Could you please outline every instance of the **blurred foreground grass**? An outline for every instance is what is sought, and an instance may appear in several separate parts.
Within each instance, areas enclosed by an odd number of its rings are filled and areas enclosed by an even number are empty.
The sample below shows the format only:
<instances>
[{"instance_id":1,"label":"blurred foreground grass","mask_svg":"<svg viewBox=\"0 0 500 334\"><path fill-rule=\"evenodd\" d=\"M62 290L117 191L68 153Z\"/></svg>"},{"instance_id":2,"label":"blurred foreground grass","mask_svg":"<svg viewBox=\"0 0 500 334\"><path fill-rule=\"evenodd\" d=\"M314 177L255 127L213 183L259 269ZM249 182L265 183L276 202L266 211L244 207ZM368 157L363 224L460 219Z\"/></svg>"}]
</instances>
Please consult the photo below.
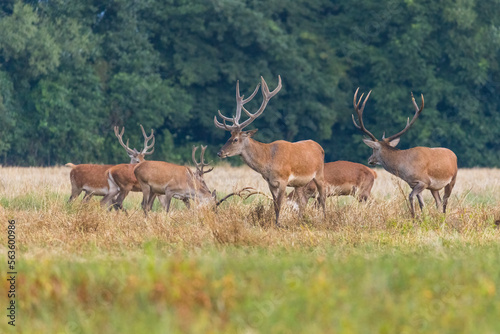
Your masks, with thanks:
<instances>
[{"instance_id":1,"label":"blurred foreground grass","mask_svg":"<svg viewBox=\"0 0 500 334\"><path fill-rule=\"evenodd\" d=\"M367 244L354 247L327 247L293 250L239 247L207 248L194 251L169 253L156 241L150 241L128 256L116 257L102 254L97 250L82 257L57 256L19 260L18 302L20 306L16 330L22 333L320 333L500 333L500 297L498 289L500 278L500 245L492 244L471 247L460 243L437 244L415 247L395 247L388 245ZM8 331L5 319L0 327L3 334ZM8 287L4 281L2 291Z\"/></svg>"}]
</instances>

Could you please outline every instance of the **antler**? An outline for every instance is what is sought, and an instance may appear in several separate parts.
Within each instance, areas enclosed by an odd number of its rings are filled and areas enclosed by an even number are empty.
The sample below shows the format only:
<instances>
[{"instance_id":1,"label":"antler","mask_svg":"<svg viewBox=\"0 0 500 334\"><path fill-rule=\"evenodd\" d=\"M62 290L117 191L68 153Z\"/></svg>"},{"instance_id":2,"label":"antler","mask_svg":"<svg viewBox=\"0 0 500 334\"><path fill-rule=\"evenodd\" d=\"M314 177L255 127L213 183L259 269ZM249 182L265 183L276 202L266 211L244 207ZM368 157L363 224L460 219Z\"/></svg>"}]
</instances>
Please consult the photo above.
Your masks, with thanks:
<instances>
[{"instance_id":1,"label":"antler","mask_svg":"<svg viewBox=\"0 0 500 334\"><path fill-rule=\"evenodd\" d=\"M192 153L192 159L195 165L197 170L200 174L200 176L213 170L215 168L213 167L206 171L203 171L203 168L210 165L204 162L204 154L207 147L208 146L205 146L201 145L202 150L201 151L200 159L200 163L197 162L195 157L195 153L198 148L197 146L193 146Z\"/></svg>"},{"instance_id":2,"label":"antler","mask_svg":"<svg viewBox=\"0 0 500 334\"><path fill-rule=\"evenodd\" d=\"M231 193L226 196L220 200L216 203L216 206L219 206L222 202L235 195L240 197L244 200L248 199L251 195L260 194L269 197L268 195L259 191L252 187L246 187L236 192ZM241 194L245 192L249 192L244 196Z\"/></svg>"},{"instance_id":3,"label":"antler","mask_svg":"<svg viewBox=\"0 0 500 334\"><path fill-rule=\"evenodd\" d=\"M124 133L124 128L123 126L121 132L118 131L119 127L115 125L114 129L115 135L118 139L123 148L126 150L129 155L135 156L136 155L140 153L135 149L132 149L128 147L129 140L127 138L127 144L124 144L122 138L122 137Z\"/></svg>"},{"instance_id":4,"label":"antler","mask_svg":"<svg viewBox=\"0 0 500 334\"><path fill-rule=\"evenodd\" d=\"M371 91L368 93L361 107L361 110L359 107L364 94L364 92L361 96L357 102L357 94L359 90L359 86L354 94L353 105L358 117L359 122L359 126L355 121L354 114L352 115L352 119L355 126L355 127L359 129L366 134L374 141L378 141L374 135L365 128L363 121L363 112L367 101L371 93Z\"/></svg>"},{"instance_id":5,"label":"antler","mask_svg":"<svg viewBox=\"0 0 500 334\"><path fill-rule=\"evenodd\" d=\"M260 84L258 84L253 93L246 99L240 95L239 86L239 81L237 81L236 88L236 100L237 104L236 109L236 114L233 118L227 117L221 114L220 109L218 112L219 116L223 119L223 123L221 123L217 120L217 116L214 116L214 122L215 126L219 128L227 131L240 130L240 131L254 121L257 117L261 115L270 99L278 93L282 87L281 76L277 76L279 80L278 85L272 92L269 89L267 84L261 75L261 81L263 100L260 107L257 112L253 114L244 108L244 105L254 98L259 88ZM238 123L241 117L241 113L242 109L246 113L249 118L242 123ZM229 121L233 123L232 125L227 125L226 121Z\"/></svg>"},{"instance_id":6,"label":"antler","mask_svg":"<svg viewBox=\"0 0 500 334\"><path fill-rule=\"evenodd\" d=\"M412 92L411 95L412 101L416 111L415 114L412 119L410 123L409 118L407 119L407 123L404 129L398 133L394 135L387 138L386 140L390 142L391 141L399 137L405 133L413 124L416 120L422 111L424 107L424 99L423 94L421 94L421 98L422 102L421 106L419 109ZM382 138L385 139L385 136Z\"/></svg>"},{"instance_id":7,"label":"antler","mask_svg":"<svg viewBox=\"0 0 500 334\"><path fill-rule=\"evenodd\" d=\"M142 125L140 125L144 138L144 147L141 153L145 155L149 155L153 153L154 151L154 147L155 141L154 132L152 128L151 131L151 135L148 137ZM152 144L150 145L148 145L148 143L152 138ZM148 150L152 148L152 149L149 153Z\"/></svg>"}]
</instances>

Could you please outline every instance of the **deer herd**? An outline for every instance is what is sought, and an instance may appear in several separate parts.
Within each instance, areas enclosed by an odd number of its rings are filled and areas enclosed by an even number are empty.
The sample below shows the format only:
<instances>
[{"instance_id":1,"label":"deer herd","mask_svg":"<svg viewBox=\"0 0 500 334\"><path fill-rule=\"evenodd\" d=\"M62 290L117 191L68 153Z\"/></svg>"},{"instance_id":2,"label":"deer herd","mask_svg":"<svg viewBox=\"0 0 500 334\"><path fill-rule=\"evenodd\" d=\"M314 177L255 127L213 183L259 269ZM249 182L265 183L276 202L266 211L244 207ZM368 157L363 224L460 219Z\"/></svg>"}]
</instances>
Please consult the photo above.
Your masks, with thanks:
<instances>
[{"instance_id":1,"label":"deer herd","mask_svg":"<svg viewBox=\"0 0 500 334\"><path fill-rule=\"evenodd\" d=\"M217 111L222 123L214 116L214 126L230 133L230 137L217 154L221 158L239 155L248 166L260 174L268 184L272 197L275 213L275 225L279 226L280 212L285 199L296 207L300 215L310 199L314 198L325 216L325 199L330 196L351 195L362 201L367 201L377 175L375 171L361 164L347 161L324 162L325 153L321 145L312 140L293 142L280 140L269 143L262 143L252 138L258 129L242 131L263 113L269 101L280 91L282 86L281 77L278 75L278 86L271 92L263 77L251 95L246 99L240 93L238 80L236 84L236 111L234 117L228 117ZM152 129L149 137L141 125L144 142L142 151L131 149L123 140L124 129L114 128L116 137L131 159L129 164L109 165L85 164L76 165L69 163L65 165L71 168L70 177L72 189L69 201L74 200L84 190L83 201L88 201L93 195L102 196L101 205L109 208L123 209L123 201L129 192L143 192L142 208L145 215L150 211L156 197L168 213L172 198L181 199L189 209L191 199L200 204L212 204L217 206L229 197L247 192L247 196L261 193L248 186L217 201L215 190L211 191L205 182L204 175L214 169L203 170L209 165L204 160L206 146L202 146L199 163L196 158L197 147L193 147L192 158L196 170L168 162L144 160L154 152L155 137ZM411 93L412 102L415 108L415 115L398 134L379 140L364 126L363 113L371 90L363 101L363 94L357 99L359 87L354 94L353 104L357 119L352 115L354 126L368 136L362 141L374 151L367 161L371 165L381 165L385 170L407 182L412 190L409 195L411 217L415 217L413 198L417 197L421 211L424 205L422 191L429 188L438 208L442 205L442 212L446 212L447 203L455 183L457 174L457 157L450 149L441 148L416 147L404 150L397 149L400 138L414 123L424 108L424 98L422 94L420 108ZM258 110L252 113L244 107L257 95L260 86L262 101ZM446 189L442 201L439 192L442 188ZM295 188L287 196L286 191L287 187ZM248 118L241 122L242 110Z\"/></svg>"}]
</instances>

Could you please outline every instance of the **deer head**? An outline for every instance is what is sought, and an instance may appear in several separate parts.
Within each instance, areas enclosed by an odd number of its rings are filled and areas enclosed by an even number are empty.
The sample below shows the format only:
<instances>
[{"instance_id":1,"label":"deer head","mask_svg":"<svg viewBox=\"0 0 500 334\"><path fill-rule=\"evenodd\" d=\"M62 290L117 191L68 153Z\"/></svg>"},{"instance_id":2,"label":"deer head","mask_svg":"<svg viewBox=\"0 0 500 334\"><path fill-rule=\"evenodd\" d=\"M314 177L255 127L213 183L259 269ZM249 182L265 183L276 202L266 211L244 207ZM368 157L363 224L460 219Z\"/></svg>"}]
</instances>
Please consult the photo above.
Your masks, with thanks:
<instances>
[{"instance_id":1,"label":"deer head","mask_svg":"<svg viewBox=\"0 0 500 334\"><path fill-rule=\"evenodd\" d=\"M405 128L396 134L389 137L385 138L385 133L380 141L369 131L365 128L363 121L363 112L367 101L372 91L368 93L360 108L361 101L364 94L362 94L358 101L357 96L359 88L358 87L354 95L353 105L358 117L359 125L356 123L354 115L352 115L352 119L355 126L357 128L370 137L370 139L364 137L363 142L371 148L373 149L373 154L368 158L368 163L372 165L378 164L383 166L383 159L381 156L381 152L385 150L394 150L400 140L400 138L414 123L424 108L424 97L421 95L422 102L420 108L418 106L412 93L411 94L412 101L416 110L411 122L408 118Z\"/></svg>"},{"instance_id":2,"label":"deer head","mask_svg":"<svg viewBox=\"0 0 500 334\"><path fill-rule=\"evenodd\" d=\"M154 147L155 141L154 132L155 131L151 130L151 135L148 137L142 125L140 125L143 134L144 140L144 147L141 151L137 151L134 147L134 149L129 148L129 141L127 138L127 142L128 143L124 144L122 137L124 133L124 126L120 133L118 130L118 126L115 126L114 129L115 135L118 139L123 148L124 148L131 159L130 164L135 164L144 161L145 155L151 155L154 151ZM148 146L149 140L152 140L152 144ZM153 149L150 152L149 149Z\"/></svg>"},{"instance_id":3,"label":"deer head","mask_svg":"<svg viewBox=\"0 0 500 334\"><path fill-rule=\"evenodd\" d=\"M192 153L192 159L194 164L196 168L196 172L194 173L196 180L200 185L196 187L206 194L210 194L213 199L216 200L216 189L211 193L205 182L204 175L205 174L210 172L215 168L213 167L207 170L204 170L204 167L209 166L210 163L204 163L204 156L207 146L201 145L200 163L198 163L195 156L196 152L198 148L197 146L193 146ZM206 196L202 198L209 198Z\"/></svg>"}]
</instances>

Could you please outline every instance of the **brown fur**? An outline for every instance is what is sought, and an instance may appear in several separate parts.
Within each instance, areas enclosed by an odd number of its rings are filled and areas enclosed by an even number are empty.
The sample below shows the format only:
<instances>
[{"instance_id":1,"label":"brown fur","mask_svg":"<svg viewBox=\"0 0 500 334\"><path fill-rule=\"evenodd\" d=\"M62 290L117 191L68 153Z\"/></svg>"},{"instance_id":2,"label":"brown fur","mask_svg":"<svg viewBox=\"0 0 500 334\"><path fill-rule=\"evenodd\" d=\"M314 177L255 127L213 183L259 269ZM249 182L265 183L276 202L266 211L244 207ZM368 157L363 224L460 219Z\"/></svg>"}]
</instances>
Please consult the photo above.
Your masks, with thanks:
<instances>
[{"instance_id":1,"label":"brown fur","mask_svg":"<svg viewBox=\"0 0 500 334\"><path fill-rule=\"evenodd\" d=\"M118 208L123 209L122 205L124 200L130 191L136 192L140 192L141 190L139 183L136 178L134 173L134 169L138 164L119 164L108 169L105 173L107 180L109 188L109 193L101 200L101 204L105 205L118 195L118 196L114 202L114 205Z\"/></svg>"},{"instance_id":2,"label":"brown fur","mask_svg":"<svg viewBox=\"0 0 500 334\"><path fill-rule=\"evenodd\" d=\"M370 195L374 180L377 176L375 171L361 164L347 161L336 161L324 164L324 175L327 197L334 196L345 196L349 195L357 197L359 201L366 201ZM295 202L300 206L305 206L310 198L315 197L317 193L317 188L314 182L309 182L305 187L295 188L288 196L288 200Z\"/></svg>"},{"instance_id":3,"label":"brown fur","mask_svg":"<svg viewBox=\"0 0 500 334\"><path fill-rule=\"evenodd\" d=\"M160 161L144 161L137 165L134 170L134 174L138 182L143 193L143 199L142 206L145 213L151 209L154 198L154 195L166 195L161 201L167 212L169 211L171 199L176 198L182 200L189 208L189 199L199 199L204 200L213 199L214 194L211 193L204 180L202 175L193 172L187 167Z\"/></svg>"},{"instance_id":4,"label":"brown fur","mask_svg":"<svg viewBox=\"0 0 500 334\"><path fill-rule=\"evenodd\" d=\"M274 200L274 204L276 217L276 225L279 225L279 215L283 200L286 195L286 186L302 187L312 181L315 183L319 190L319 201L324 211L325 190L323 186L324 180L324 150L319 144L311 140L302 141L293 143L281 140L267 144L256 141L250 138L257 130L247 131L243 132L238 130L231 133L231 137L221 149L218 154L221 157L240 155L247 165L262 175L263 178L267 181Z\"/></svg>"},{"instance_id":5,"label":"brown fur","mask_svg":"<svg viewBox=\"0 0 500 334\"><path fill-rule=\"evenodd\" d=\"M363 94L357 99L358 88L354 94L353 105L358 117L359 126L352 115L352 119L356 128L368 135L370 139L363 139L364 143L373 149L373 154L368 158L368 163L382 165L386 170L407 182L412 189L409 198L411 214L415 218L413 199L416 195L422 211L424 204L421 192L426 189L430 189L438 208L441 204L439 190L445 188L443 200L443 213L445 213L448 199L455 184L458 169L456 156L451 150L444 148L415 147L407 150L399 150L395 148L401 137L415 122L424 108L424 97L421 93L421 105L418 106L412 92L411 95L412 103L415 109L415 113L411 121L408 119L406 126L399 132L385 139L385 134L380 141L365 127L362 119L364 109L371 92L368 93L363 103L361 104Z\"/></svg>"},{"instance_id":6,"label":"brown fur","mask_svg":"<svg viewBox=\"0 0 500 334\"><path fill-rule=\"evenodd\" d=\"M408 183L412 190L409 196L410 206L412 217L415 216L413 201L413 197L416 196L419 202L420 208L423 209L424 204L421 192L426 189L430 190L435 200L436 207L443 205L443 213L445 213L448 200L455 184L458 170L457 163L457 157L451 150L444 148L415 147L405 150L400 150L395 148L400 139L396 139L391 142L385 139L376 142L366 139L363 141L369 146L373 148L373 153L369 160L369 164L380 164L389 172L399 177ZM445 190L442 203L439 192L443 187Z\"/></svg>"},{"instance_id":7,"label":"brown fur","mask_svg":"<svg viewBox=\"0 0 500 334\"><path fill-rule=\"evenodd\" d=\"M71 195L68 201L71 201L78 197L82 191L85 191L83 201L88 201L93 195L104 196L108 193L109 189L105 171L114 165L83 164L76 165L69 163L65 166L71 167L70 178L72 189Z\"/></svg>"}]
</instances>

